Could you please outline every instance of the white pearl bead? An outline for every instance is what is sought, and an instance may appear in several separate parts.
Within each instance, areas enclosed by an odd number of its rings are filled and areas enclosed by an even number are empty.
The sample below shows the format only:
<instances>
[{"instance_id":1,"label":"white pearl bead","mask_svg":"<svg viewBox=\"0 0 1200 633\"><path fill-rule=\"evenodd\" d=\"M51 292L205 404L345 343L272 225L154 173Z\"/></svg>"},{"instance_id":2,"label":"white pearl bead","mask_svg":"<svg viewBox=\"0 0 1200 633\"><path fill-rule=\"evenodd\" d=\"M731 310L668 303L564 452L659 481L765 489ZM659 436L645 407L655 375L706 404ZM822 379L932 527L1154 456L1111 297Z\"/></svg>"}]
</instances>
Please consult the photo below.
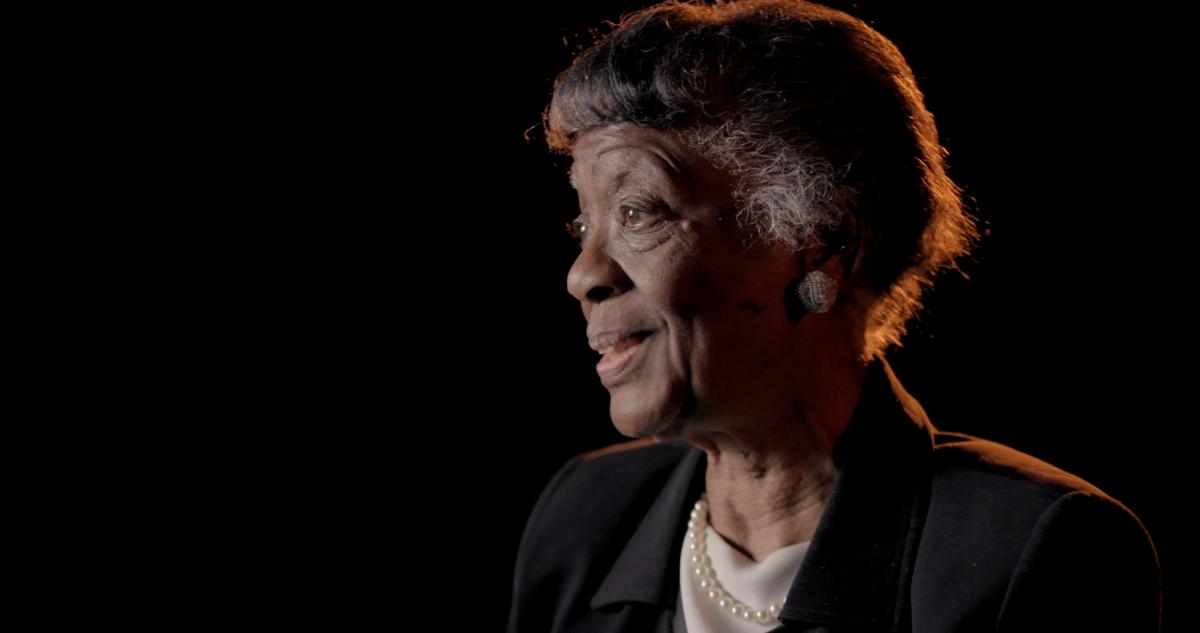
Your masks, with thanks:
<instances>
[{"instance_id":1,"label":"white pearl bead","mask_svg":"<svg viewBox=\"0 0 1200 633\"><path fill-rule=\"evenodd\" d=\"M770 622L771 616L769 612L761 609L754 612L754 617L755 621L761 624L766 624Z\"/></svg>"},{"instance_id":2,"label":"white pearl bead","mask_svg":"<svg viewBox=\"0 0 1200 633\"><path fill-rule=\"evenodd\" d=\"M778 616L781 610L781 604L779 603L769 605L768 611L769 615L774 618Z\"/></svg>"},{"instance_id":3,"label":"white pearl bead","mask_svg":"<svg viewBox=\"0 0 1200 633\"><path fill-rule=\"evenodd\" d=\"M723 593L719 587L714 586L709 590L708 595L709 599L714 602L718 602L722 597Z\"/></svg>"},{"instance_id":4,"label":"white pearl bead","mask_svg":"<svg viewBox=\"0 0 1200 633\"><path fill-rule=\"evenodd\" d=\"M732 604L730 600L725 597L721 597L717 602L718 606L722 609L729 609Z\"/></svg>"},{"instance_id":5,"label":"white pearl bead","mask_svg":"<svg viewBox=\"0 0 1200 633\"><path fill-rule=\"evenodd\" d=\"M712 580L708 577L700 578L699 585L702 590L706 590L712 587Z\"/></svg>"}]
</instances>

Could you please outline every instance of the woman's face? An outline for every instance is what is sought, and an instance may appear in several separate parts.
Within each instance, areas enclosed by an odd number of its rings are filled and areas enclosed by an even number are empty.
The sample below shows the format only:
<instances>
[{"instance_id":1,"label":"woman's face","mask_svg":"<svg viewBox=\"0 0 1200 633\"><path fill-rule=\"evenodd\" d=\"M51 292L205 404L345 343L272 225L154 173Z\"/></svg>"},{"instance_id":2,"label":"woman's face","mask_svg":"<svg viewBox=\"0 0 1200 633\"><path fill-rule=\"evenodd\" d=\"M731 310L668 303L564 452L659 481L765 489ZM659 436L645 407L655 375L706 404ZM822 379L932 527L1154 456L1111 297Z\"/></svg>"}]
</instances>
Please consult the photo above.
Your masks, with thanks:
<instances>
[{"instance_id":1,"label":"woman's face","mask_svg":"<svg viewBox=\"0 0 1200 633\"><path fill-rule=\"evenodd\" d=\"M590 130L579 137L572 151L571 180L578 193L581 215L572 223L582 248L567 277L568 291L581 302L590 345L598 351L610 349L597 366L599 377L611 395L610 414L618 430L628 437L673 437L715 422L723 427L774 413L762 409L775 406L770 394L786 393L787 368L795 368L795 354L803 354L783 305L789 282L799 275L801 262L789 249L749 239L749 229L736 226L732 178L691 150L672 132L622 124Z\"/></svg>"}]
</instances>

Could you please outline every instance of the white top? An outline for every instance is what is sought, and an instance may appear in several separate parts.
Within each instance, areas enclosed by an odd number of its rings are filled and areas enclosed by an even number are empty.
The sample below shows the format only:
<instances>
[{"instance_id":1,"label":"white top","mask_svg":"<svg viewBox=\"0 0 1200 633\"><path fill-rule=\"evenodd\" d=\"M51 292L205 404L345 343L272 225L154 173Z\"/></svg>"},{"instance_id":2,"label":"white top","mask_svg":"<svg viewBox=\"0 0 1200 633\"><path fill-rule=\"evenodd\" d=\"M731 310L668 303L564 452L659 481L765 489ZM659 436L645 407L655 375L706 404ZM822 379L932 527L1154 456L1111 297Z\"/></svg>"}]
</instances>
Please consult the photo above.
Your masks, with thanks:
<instances>
[{"instance_id":1,"label":"white top","mask_svg":"<svg viewBox=\"0 0 1200 633\"><path fill-rule=\"evenodd\" d=\"M706 526L707 551L715 576L731 595L754 609L766 608L772 603L784 600L800 567L811 541L786 546L773 552L757 563L733 547L710 526ZM781 625L777 619L766 625L744 620L723 611L702 592L696 579L692 577L689 548L685 539L680 556L680 590L673 625L675 633L763 633Z\"/></svg>"}]
</instances>

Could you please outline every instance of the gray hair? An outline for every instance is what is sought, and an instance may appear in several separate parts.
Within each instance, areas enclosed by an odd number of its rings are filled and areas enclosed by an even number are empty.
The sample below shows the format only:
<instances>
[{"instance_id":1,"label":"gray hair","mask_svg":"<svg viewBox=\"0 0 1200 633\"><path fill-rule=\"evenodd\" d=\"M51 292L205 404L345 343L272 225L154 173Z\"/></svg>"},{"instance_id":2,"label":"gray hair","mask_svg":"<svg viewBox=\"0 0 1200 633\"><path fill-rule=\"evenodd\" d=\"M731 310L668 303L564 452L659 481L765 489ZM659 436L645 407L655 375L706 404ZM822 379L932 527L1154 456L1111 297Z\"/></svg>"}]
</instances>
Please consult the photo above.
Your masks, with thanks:
<instances>
[{"instance_id":1,"label":"gray hair","mask_svg":"<svg viewBox=\"0 0 1200 633\"><path fill-rule=\"evenodd\" d=\"M825 244L822 236L840 226L849 214L861 221L864 252L859 286L851 296L863 309L863 358L885 355L891 346L900 347L908 322L920 312L923 293L944 268L962 272L955 259L972 252L980 237L974 220L963 208L961 190L947 175L936 126L908 64L893 43L858 18L805 0L749 0L708 3L671 0L623 16L613 31L580 54L556 80L553 97L543 117L549 148L568 153L580 132L625 121L654 128L678 130L688 145L737 177L738 218L762 239L781 243L794 250Z\"/></svg>"}]
</instances>

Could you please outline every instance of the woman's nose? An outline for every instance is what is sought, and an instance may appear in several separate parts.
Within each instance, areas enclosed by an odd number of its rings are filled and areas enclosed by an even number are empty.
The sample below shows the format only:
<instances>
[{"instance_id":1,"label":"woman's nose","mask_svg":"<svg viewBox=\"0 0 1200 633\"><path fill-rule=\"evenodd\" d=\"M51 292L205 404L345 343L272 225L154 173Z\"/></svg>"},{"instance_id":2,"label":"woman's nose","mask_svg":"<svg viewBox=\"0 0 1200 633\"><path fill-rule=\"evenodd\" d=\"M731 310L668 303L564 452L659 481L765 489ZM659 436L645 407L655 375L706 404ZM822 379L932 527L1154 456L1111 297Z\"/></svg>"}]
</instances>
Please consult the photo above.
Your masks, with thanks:
<instances>
[{"instance_id":1,"label":"woman's nose","mask_svg":"<svg viewBox=\"0 0 1200 633\"><path fill-rule=\"evenodd\" d=\"M589 243L585 243L570 269L567 278L568 292L582 303L602 301L610 296L623 292L631 286L631 282L619 264L606 253L596 236L592 236Z\"/></svg>"}]
</instances>

